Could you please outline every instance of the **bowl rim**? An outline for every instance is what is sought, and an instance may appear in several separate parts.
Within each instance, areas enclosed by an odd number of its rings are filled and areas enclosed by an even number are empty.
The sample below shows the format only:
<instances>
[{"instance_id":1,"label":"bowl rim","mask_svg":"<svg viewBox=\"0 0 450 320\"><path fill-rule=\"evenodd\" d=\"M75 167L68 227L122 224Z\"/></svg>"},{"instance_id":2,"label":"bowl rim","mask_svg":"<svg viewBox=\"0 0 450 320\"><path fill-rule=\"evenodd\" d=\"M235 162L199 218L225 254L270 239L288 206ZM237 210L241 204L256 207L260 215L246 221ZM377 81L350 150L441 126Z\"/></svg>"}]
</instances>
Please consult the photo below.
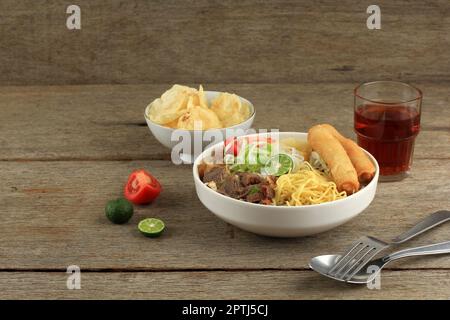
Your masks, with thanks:
<instances>
[{"instance_id":1,"label":"bowl rim","mask_svg":"<svg viewBox=\"0 0 450 320\"><path fill-rule=\"evenodd\" d=\"M242 125L248 121L254 119L256 112L255 108L252 102L249 100L241 96L237 95L240 99L247 103L251 106L252 111L249 117L241 122L232 126L228 127L218 128L214 128L203 130L191 130L175 128L171 128L157 123L151 120L149 116L147 115L149 110L152 106L153 101L149 103L146 107L144 111L144 115L145 119L155 126L158 127L171 130L181 130L189 132L205 132L209 130L220 130L235 129ZM213 94L217 94L224 93L226 92L218 91L204 91L205 94L209 93Z\"/></svg>"},{"instance_id":2,"label":"bowl rim","mask_svg":"<svg viewBox=\"0 0 450 320\"><path fill-rule=\"evenodd\" d=\"M375 174L371 181L366 186L355 193L342 199L316 204L300 206L281 206L267 205L248 202L227 196L215 191L208 187L200 180L198 172L198 164L203 155L215 148L220 147L225 142L223 141L209 147L196 157L193 163L193 175L196 185L200 184L202 188L206 189L213 194L221 198L229 200L237 204L247 205L261 208L265 208L262 210L273 209L277 209L287 211L291 211L295 210L300 211L315 208L331 207L339 203L345 203L356 199L362 193L368 192L369 187L376 187L379 176L379 166L376 160L369 152L362 148L361 148L369 157L372 162L375 166ZM280 134L287 136L291 135L295 136L300 134L307 137L307 133L303 132L292 132L277 132ZM238 137L241 138L270 134L270 131L265 133L258 133L245 135Z\"/></svg>"}]
</instances>

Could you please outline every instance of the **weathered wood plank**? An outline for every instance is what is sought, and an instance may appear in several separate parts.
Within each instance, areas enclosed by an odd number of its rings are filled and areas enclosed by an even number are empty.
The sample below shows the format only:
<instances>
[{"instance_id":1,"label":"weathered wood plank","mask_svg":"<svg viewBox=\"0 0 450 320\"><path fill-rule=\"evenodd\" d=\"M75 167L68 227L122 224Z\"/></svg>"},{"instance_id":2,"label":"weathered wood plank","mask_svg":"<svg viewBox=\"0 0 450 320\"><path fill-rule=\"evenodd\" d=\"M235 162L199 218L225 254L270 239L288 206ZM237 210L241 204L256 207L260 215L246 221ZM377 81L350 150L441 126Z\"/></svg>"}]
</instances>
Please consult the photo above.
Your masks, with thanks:
<instances>
[{"instance_id":1,"label":"weathered wood plank","mask_svg":"<svg viewBox=\"0 0 450 320\"><path fill-rule=\"evenodd\" d=\"M160 145L152 136L144 121L143 114L145 106L170 86L168 85L118 85L110 86L0 87L0 160L26 160L39 159L43 160L130 159L170 159L169 150ZM352 112L353 104L352 93L355 83L330 84L322 84L292 85L287 84L267 85L239 84L206 84L207 89L235 92L253 101L257 110L254 127L284 131L306 131L311 125L321 122L330 122L347 135L352 136L353 116ZM419 83L425 94L422 119L423 129L417 140L415 154L416 158L450 158L450 148L446 147L450 142L450 127L448 122L450 118L449 95L450 84Z\"/></svg>"},{"instance_id":2,"label":"weathered wood plank","mask_svg":"<svg viewBox=\"0 0 450 320\"><path fill-rule=\"evenodd\" d=\"M450 62L447 55L450 45L450 3L446 0L418 1L397 1L381 0L377 2L382 12L382 30L371 31L366 28L366 8L373 3L367 0L358 2L325 0L319 1L261 1L255 0L237 1L166 1L124 0L104 1L78 0L82 15L82 30L76 31L66 29L67 1L3 0L0 5L1 70L0 85L11 84L27 85L44 84L155 83L187 82L266 83L324 81L364 81L376 79L425 80L433 81L450 80Z\"/></svg>"},{"instance_id":3,"label":"weathered wood plank","mask_svg":"<svg viewBox=\"0 0 450 320\"><path fill-rule=\"evenodd\" d=\"M0 272L0 299L162 299L350 299L450 299L450 271L442 270L384 271L381 277L380 289L369 289L365 286L350 285L327 279L311 271L203 272L147 272L93 273L81 271L81 290L68 290L66 286L67 274L63 272Z\"/></svg>"},{"instance_id":4,"label":"weathered wood plank","mask_svg":"<svg viewBox=\"0 0 450 320\"><path fill-rule=\"evenodd\" d=\"M339 252L359 237L367 234L389 239L404 231L423 217L437 209L450 208L448 173L450 169L450 160L419 160L414 165L413 176L401 182L380 184L375 200L369 208L358 217L345 225L324 234L298 239L276 239L257 236L234 228L221 221L201 205L195 194L190 166L175 166L166 161L126 161L0 162L0 218L0 269L6 270L53 269L63 269L72 263L88 269L174 270L179 269L259 269L263 268L300 269L306 268L311 257L322 254ZM164 191L153 205L136 208L136 212L130 223L123 225L113 225L104 217L104 206L107 200L120 196L127 176L132 169L145 167L161 180ZM161 238L151 239L143 237L136 228L138 221L145 217L160 217L166 222L167 231ZM450 255L438 257L408 260L392 265L398 268L450 268ZM450 240L448 236L449 225L445 225L407 245L415 245Z\"/></svg>"}]
</instances>

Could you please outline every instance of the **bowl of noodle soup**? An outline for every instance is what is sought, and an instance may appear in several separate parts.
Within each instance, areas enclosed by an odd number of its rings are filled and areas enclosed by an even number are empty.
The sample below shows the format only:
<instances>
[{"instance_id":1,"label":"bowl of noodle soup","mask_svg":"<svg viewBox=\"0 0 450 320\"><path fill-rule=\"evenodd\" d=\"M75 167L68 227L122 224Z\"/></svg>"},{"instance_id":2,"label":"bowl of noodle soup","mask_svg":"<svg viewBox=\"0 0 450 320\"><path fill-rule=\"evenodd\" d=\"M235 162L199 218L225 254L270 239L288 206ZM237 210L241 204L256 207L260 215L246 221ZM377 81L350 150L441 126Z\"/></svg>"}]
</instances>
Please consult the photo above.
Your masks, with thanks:
<instances>
[{"instance_id":1,"label":"bowl of noodle soup","mask_svg":"<svg viewBox=\"0 0 450 320\"><path fill-rule=\"evenodd\" d=\"M264 199L257 203L246 201L238 196L230 196L216 190L211 184L205 183L202 175L201 168L204 163L213 160L219 151L225 149L223 141L203 151L196 159L193 166L193 176L197 195L203 205L219 218L241 229L260 235L278 237L294 237L307 236L327 231L345 223L358 215L369 206L375 196L379 172L378 162L368 152L364 151L375 167L375 174L373 179L354 193L349 195L338 191L335 184L322 172L310 165L309 161L298 161L293 167L297 166L294 173L290 171L279 176L274 184L274 192L271 193L270 200ZM297 142L301 145L306 143L308 134L296 132L279 132L276 137L281 141L292 141ZM265 140L270 134L243 135L242 139ZM238 173L244 179L250 180L255 177ZM269 177L269 182L264 181L260 184L264 190L266 184L271 184ZM252 194L252 189L245 195L250 198L257 193Z\"/></svg>"}]
</instances>

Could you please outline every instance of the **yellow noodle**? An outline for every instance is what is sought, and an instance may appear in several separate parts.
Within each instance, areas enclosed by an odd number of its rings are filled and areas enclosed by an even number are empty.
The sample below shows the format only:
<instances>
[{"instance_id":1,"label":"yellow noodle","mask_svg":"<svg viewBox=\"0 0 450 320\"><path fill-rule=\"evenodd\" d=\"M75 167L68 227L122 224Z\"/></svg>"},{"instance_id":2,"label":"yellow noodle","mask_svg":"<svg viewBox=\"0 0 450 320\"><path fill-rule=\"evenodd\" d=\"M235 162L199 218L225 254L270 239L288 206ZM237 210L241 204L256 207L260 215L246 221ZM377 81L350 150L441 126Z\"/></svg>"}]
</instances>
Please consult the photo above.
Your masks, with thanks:
<instances>
[{"instance_id":1,"label":"yellow noodle","mask_svg":"<svg viewBox=\"0 0 450 320\"><path fill-rule=\"evenodd\" d=\"M304 162L297 172L283 175L278 178L276 183L274 204L279 205L297 206L317 204L341 199L346 197L346 191L339 192L335 183L327 176L323 173L313 168L308 162Z\"/></svg>"}]
</instances>

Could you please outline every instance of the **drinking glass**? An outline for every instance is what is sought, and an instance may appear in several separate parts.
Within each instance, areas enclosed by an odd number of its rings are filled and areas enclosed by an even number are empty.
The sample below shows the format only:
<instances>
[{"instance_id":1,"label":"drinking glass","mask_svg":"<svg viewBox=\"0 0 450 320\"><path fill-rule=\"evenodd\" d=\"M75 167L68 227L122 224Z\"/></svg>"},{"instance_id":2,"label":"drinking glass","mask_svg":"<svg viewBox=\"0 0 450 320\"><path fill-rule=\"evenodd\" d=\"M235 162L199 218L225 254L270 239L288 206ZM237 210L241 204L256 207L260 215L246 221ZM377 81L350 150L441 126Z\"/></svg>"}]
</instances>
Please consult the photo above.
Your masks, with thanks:
<instances>
[{"instance_id":1,"label":"drinking glass","mask_svg":"<svg viewBox=\"0 0 450 320\"><path fill-rule=\"evenodd\" d=\"M415 139L420 129L420 123L422 96L421 90L405 83L394 81L376 81L359 85L354 90L354 127L357 137L357 144L372 154L378 161L380 168L380 181L398 181L408 176L412 163Z\"/></svg>"}]
</instances>

